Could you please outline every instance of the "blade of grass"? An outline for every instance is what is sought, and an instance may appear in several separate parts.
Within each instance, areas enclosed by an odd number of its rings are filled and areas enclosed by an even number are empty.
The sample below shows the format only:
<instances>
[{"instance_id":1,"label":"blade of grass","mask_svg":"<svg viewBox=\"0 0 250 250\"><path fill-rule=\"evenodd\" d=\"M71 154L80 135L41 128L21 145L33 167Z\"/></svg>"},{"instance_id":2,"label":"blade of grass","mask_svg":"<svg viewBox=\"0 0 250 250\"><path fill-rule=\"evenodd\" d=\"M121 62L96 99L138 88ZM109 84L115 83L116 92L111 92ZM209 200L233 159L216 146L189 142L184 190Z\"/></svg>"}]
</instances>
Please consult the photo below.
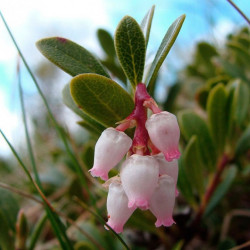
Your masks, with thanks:
<instances>
[{"instance_id":1,"label":"blade of grass","mask_svg":"<svg viewBox=\"0 0 250 250\"><path fill-rule=\"evenodd\" d=\"M74 227L77 229L85 236L95 245L101 250L105 250L104 249L100 244L100 243L95 240L90 234L84 231L81 227L77 225L77 223L68 217L63 213L59 211L55 211L56 215L57 214L66 220ZM7 184L0 182L0 187L8 190L12 192L28 199L32 200L37 203L43 206L45 205L43 202L34 196L26 192L22 191ZM34 230L33 231L30 242L30 247L27 249L32 250L35 246L35 244L38 238L42 228L43 223L45 222L47 218L47 214L44 214L40 219L36 225Z\"/></svg>"},{"instance_id":2,"label":"blade of grass","mask_svg":"<svg viewBox=\"0 0 250 250\"><path fill-rule=\"evenodd\" d=\"M54 230L61 245L62 249L69 250L73 250L72 246L65 232L64 226L56 214L55 215L54 209L48 201L41 190L37 184L33 179L29 171L21 159L18 154L1 129L0 128L0 132L6 142L10 148L13 154L14 155L26 174L31 183L32 183L44 202L45 208L52 225L52 227ZM63 237L65 238L63 240L62 236Z\"/></svg>"},{"instance_id":3,"label":"blade of grass","mask_svg":"<svg viewBox=\"0 0 250 250\"><path fill-rule=\"evenodd\" d=\"M77 160L74 155L70 149L64 130L60 127L55 118L42 91L36 79L29 66L20 49L3 15L1 11L0 10L0 15L3 22L11 38L11 39L15 46L22 60L32 79L37 89L39 94L43 101L49 115L61 139L70 158L74 164L76 172L77 173L80 180L85 189L88 190L88 186L87 186L84 174ZM90 192L90 196L91 198L91 194Z\"/></svg>"},{"instance_id":4,"label":"blade of grass","mask_svg":"<svg viewBox=\"0 0 250 250\"><path fill-rule=\"evenodd\" d=\"M43 228L47 219L47 214L43 214L40 218L38 222L37 222L30 238L29 247L26 249L30 250L33 250L35 246Z\"/></svg>"},{"instance_id":5,"label":"blade of grass","mask_svg":"<svg viewBox=\"0 0 250 250\"><path fill-rule=\"evenodd\" d=\"M17 68L18 82L18 86L21 105L22 116L25 130L26 142L28 147L29 157L31 161L32 166L35 177L36 182L36 183L34 183L35 187L36 185L37 184L42 193L44 191L43 190L37 169L34 155L32 147L27 123L25 106L24 103L23 93L21 81L21 78L20 65L18 60ZM53 211L53 208L49 209L48 207L45 207L47 215L51 222L51 224L56 234L57 238L61 238L61 234L67 243L68 242L71 245L69 240L66 234L64 225L61 222L57 217L51 210ZM46 201L48 199L41 194L42 198ZM47 201L48 206L52 206ZM56 229L58 228L59 230Z\"/></svg>"},{"instance_id":6,"label":"blade of grass","mask_svg":"<svg viewBox=\"0 0 250 250\"><path fill-rule=\"evenodd\" d=\"M130 249L129 247L121 237L110 227L102 217L93 211L82 201L79 198L75 197L74 196L73 200L78 203L78 204L89 212L97 218L101 223L105 225L105 227L109 228L112 232L115 235L125 248L129 250Z\"/></svg>"},{"instance_id":7,"label":"blade of grass","mask_svg":"<svg viewBox=\"0 0 250 250\"><path fill-rule=\"evenodd\" d=\"M18 84L19 96L21 105L22 117L24 125L26 140L27 145L28 149L29 156L34 174L35 175L35 179L41 189L41 184L36 165L35 159L33 151L29 134L28 129L26 116L26 112L24 103L23 92L21 83L21 79L20 64L18 59L17 70Z\"/></svg>"}]
</instances>

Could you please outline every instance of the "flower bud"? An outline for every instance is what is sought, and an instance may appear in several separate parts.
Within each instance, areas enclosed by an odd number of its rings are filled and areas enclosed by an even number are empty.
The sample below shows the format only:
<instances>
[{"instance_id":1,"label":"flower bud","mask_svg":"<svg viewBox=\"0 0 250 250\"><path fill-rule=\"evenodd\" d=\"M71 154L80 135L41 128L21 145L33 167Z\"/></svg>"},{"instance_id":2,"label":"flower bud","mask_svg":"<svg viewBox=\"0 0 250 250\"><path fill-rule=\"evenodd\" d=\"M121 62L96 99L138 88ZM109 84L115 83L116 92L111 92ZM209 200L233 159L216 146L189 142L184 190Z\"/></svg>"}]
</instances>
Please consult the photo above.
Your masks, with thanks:
<instances>
[{"instance_id":1,"label":"flower bud","mask_svg":"<svg viewBox=\"0 0 250 250\"><path fill-rule=\"evenodd\" d=\"M158 180L159 176L159 169L158 162L151 156L143 156L135 154L130 157L123 163L120 176L124 190L127 195L129 201L127 206L130 208L134 208L139 207L144 210L149 208L149 201L157 185Z\"/></svg>"},{"instance_id":2,"label":"flower bud","mask_svg":"<svg viewBox=\"0 0 250 250\"><path fill-rule=\"evenodd\" d=\"M178 145L180 136L180 132L176 117L176 116L168 112L164 111L156 114L154 114L147 120L145 124L149 134L149 136L153 144L161 151L162 151L167 161L171 161L174 159L178 159L180 155L180 153L178 149Z\"/></svg>"},{"instance_id":3,"label":"flower bud","mask_svg":"<svg viewBox=\"0 0 250 250\"><path fill-rule=\"evenodd\" d=\"M163 175L159 177L159 184L151 198L150 203L150 211L154 214L157 219L156 224L155 222L156 227L163 225L168 227L175 223L172 217L173 210L175 201L175 183L173 178L167 175Z\"/></svg>"},{"instance_id":4,"label":"flower bud","mask_svg":"<svg viewBox=\"0 0 250 250\"><path fill-rule=\"evenodd\" d=\"M123 157L132 145L132 139L124 133L113 128L108 128L103 131L95 146L94 165L92 169L90 169L92 176L101 178L104 180L108 180L108 172L117 164L121 161Z\"/></svg>"},{"instance_id":5,"label":"flower bud","mask_svg":"<svg viewBox=\"0 0 250 250\"><path fill-rule=\"evenodd\" d=\"M109 187L109 191L107 199L107 204L108 220L107 224L117 233L121 233L123 231L123 227L124 225L135 210L134 208L128 208L128 199L123 189L122 185L116 182L115 183L111 183Z\"/></svg>"},{"instance_id":6,"label":"flower bud","mask_svg":"<svg viewBox=\"0 0 250 250\"><path fill-rule=\"evenodd\" d=\"M162 175L168 175L172 177L174 179L175 183L175 190L176 196L178 195L178 191L176 185L177 185L178 175L178 160L176 159L170 162L166 161L166 160L163 154L161 153L153 156L158 161L159 167L159 174Z\"/></svg>"}]
</instances>

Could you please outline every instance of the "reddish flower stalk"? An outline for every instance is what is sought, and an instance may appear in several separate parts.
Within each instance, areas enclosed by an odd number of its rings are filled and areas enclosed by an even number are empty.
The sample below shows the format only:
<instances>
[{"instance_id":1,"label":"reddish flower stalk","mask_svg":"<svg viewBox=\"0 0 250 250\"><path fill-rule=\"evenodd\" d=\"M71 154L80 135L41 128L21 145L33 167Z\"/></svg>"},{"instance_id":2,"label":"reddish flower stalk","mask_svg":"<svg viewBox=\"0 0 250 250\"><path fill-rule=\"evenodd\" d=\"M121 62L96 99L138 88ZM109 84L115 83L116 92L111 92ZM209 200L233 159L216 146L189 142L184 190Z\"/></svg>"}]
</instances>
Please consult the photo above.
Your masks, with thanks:
<instances>
[{"instance_id":1,"label":"reddish flower stalk","mask_svg":"<svg viewBox=\"0 0 250 250\"><path fill-rule=\"evenodd\" d=\"M148 146L152 146L153 152L161 152L150 142L148 132L145 126L147 119L147 108L152 109L153 113L157 113L161 112L156 103L151 97L148 93L145 84L139 83L137 86L135 94L135 105L134 109L130 115L120 124L115 128L119 131L125 131L128 127L136 126L136 128L131 149L130 150L130 155L135 153L141 155L149 155L150 153Z\"/></svg>"}]
</instances>

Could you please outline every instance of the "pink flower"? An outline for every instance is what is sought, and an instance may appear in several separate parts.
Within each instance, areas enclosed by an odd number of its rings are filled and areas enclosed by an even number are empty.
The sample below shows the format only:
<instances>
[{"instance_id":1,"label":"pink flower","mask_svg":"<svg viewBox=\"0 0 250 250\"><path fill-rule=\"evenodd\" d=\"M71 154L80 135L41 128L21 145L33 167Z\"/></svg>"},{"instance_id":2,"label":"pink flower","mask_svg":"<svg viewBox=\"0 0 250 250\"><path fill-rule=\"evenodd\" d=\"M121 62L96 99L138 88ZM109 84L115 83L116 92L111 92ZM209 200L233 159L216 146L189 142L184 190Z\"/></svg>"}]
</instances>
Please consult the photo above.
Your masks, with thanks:
<instances>
[{"instance_id":1,"label":"pink flower","mask_svg":"<svg viewBox=\"0 0 250 250\"><path fill-rule=\"evenodd\" d=\"M147 120L145 124L149 134L149 136L153 144L161 151L162 151L167 161L171 161L174 159L178 159L180 155L180 153L178 149L178 145L180 136L180 132L176 117L176 116L168 112L164 111L156 114L154 114Z\"/></svg>"},{"instance_id":2,"label":"pink flower","mask_svg":"<svg viewBox=\"0 0 250 250\"><path fill-rule=\"evenodd\" d=\"M162 175L168 175L172 177L174 179L175 183L175 190L176 196L178 195L178 191L176 185L177 185L178 175L178 160L176 159L170 162L166 161L166 160L163 154L161 153L153 156L158 161L159 167L159 174Z\"/></svg>"},{"instance_id":3,"label":"pink flower","mask_svg":"<svg viewBox=\"0 0 250 250\"><path fill-rule=\"evenodd\" d=\"M116 182L115 183L111 183L109 187L109 191L107 199L107 204L108 220L107 224L117 233L121 233L123 231L123 227L124 225L135 210L134 208L128 208L128 199L123 189L122 185ZM107 226L106 229L108 229Z\"/></svg>"},{"instance_id":4,"label":"pink flower","mask_svg":"<svg viewBox=\"0 0 250 250\"><path fill-rule=\"evenodd\" d=\"M124 190L127 195L129 201L128 204L128 208L134 208L139 207L144 210L149 208L149 201L157 185L158 180L159 176L159 169L158 162L151 156L143 156L135 154L130 157L123 163L120 176Z\"/></svg>"},{"instance_id":5,"label":"pink flower","mask_svg":"<svg viewBox=\"0 0 250 250\"><path fill-rule=\"evenodd\" d=\"M159 177L159 184L151 198L150 203L150 209L157 219L156 224L155 222L156 227L163 225L168 227L175 223L172 217L173 210L175 201L175 183L173 178L167 175L163 175Z\"/></svg>"},{"instance_id":6,"label":"pink flower","mask_svg":"<svg viewBox=\"0 0 250 250\"><path fill-rule=\"evenodd\" d=\"M108 180L108 172L116 165L120 162L131 146L132 142L131 138L127 136L124 132L118 131L113 128L108 128L103 131L95 146L94 165L90 170L92 176L99 177L104 180Z\"/></svg>"}]
</instances>

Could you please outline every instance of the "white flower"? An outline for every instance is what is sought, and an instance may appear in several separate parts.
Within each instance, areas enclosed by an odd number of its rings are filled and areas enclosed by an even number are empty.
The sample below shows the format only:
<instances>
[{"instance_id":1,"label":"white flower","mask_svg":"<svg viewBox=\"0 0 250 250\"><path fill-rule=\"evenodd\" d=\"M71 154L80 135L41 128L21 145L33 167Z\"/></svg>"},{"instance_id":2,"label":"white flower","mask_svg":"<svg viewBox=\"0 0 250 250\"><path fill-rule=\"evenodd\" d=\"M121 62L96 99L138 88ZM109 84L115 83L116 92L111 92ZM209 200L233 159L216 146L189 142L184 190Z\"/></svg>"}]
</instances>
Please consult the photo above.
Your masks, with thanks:
<instances>
[{"instance_id":1,"label":"white flower","mask_svg":"<svg viewBox=\"0 0 250 250\"><path fill-rule=\"evenodd\" d=\"M159 184L151 198L150 203L150 211L154 214L157 219L156 224L155 222L156 227L163 225L168 227L175 223L172 217L173 210L175 201L175 183L173 178L167 175L163 175L159 177Z\"/></svg>"},{"instance_id":2,"label":"white flower","mask_svg":"<svg viewBox=\"0 0 250 250\"><path fill-rule=\"evenodd\" d=\"M89 170L93 176L102 178L104 180L108 180L108 172L116 165L121 161L123 157L132 145L132 139L124 133L113 128L108 128L103 131L95 146L94 163L93 168Z\"/></svg>"},{"instance_id":3,"label":"white flower","mask_svg":"<svg viewBox=\"0 0 250 250\"><path fill-rule=\"evenodd\" d=\"M170 162L166 161L166 160L163 154L161 153L153 156L158 161L159 165L159 175L167 175L171 176L174 179L175 183L175 190L176 196L178 195L178 191L176 185L177 185L178 175L178 161L179 160L175 159Z\"/></svg>"},{"instance_id":4,"label":"white flower","mask_svg":"<svg viewBox=\"0 0 250 250\"><path fill-rule=\"evenodd\" d=\"M178 149L178 145L180 136L180 132L176 116L168 112L164 111L153 115L147 120L145 124L149 134L149 136L153 144L161 151L162 151L167 161L171 161L174 159L178 159L180 155L180 153Z\"/></svg>"},{"instance_id":5,"label":"white flower","mask_svg":"<svg viewBox=\"0 0 250 250\"><path fill-rule=\"evenodd\" d=\"M111 183L109 187L109 191L107 199L107 204L108 220L107 224L117 233L121 233L123 231L123 227L124 225L135 210L134 208L128 208L128 199L123 189L122 185L116 182L115 183Z\"/></svg>"},{"instance_id":6,"label":"white flower","mask_svg":"<svg viewBox=\"0 0 250 250\"><path fill-rule=\"evenodd\" d=\"M127 206L130 208L134 208L139 207L142 209L149 209L149 201L157 185L158 180L159 176L159 169L158 162L151 156L143 156L134 154L125 161L122 166L121 173L121 179L124 190L127 195L129 201Z\"/></svg>"}]
</instances>

